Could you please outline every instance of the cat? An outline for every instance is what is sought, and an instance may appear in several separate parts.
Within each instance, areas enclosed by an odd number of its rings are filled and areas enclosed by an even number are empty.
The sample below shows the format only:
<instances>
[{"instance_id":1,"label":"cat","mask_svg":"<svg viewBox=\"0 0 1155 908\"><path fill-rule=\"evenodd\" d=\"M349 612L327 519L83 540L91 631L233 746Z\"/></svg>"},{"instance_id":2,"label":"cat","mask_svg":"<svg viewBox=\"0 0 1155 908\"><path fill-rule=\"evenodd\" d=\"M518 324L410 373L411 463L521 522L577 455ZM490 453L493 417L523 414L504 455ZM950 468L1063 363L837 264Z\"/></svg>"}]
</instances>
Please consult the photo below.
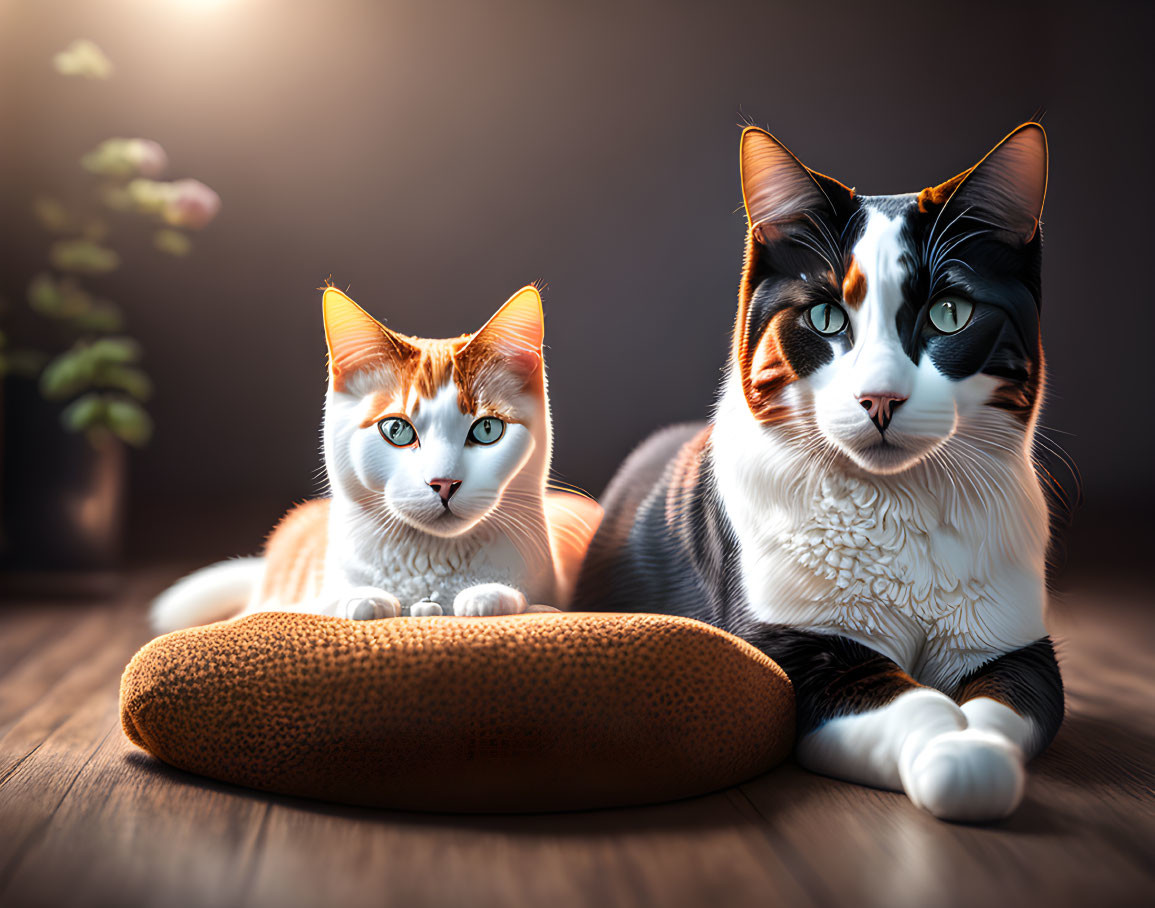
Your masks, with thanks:
<instances>
[{"instance_id":1,"label":"cat","mask_svg":"<svg viewBox=\"0 0 1155 908\"><path fill-rule=\"evenodd\" d=\"M604 517L586 556L573 605L574 610L657 611L698 618L744 637L780 664L794 684L798 714L797 758L809 770L907 794L914 804L945 820L990 821L1009 815L1023 798L1025 762L1051 742L1064 710L1062 682L1044 620L1048 512L1031 453L1045 376L1040 331L1041 216L1047 181L1048 143L1042 126L1031 121L1017 128L973 167L939 185L905 195L866 196L808 168L766 130L744 129L739 157L748 231L729 365L711 422L669 428L650 437L621 466L603 498Z\"/></svg>"},{"instance_id":2,"label":"cat","mask_svg":"<svg viewBox=\"0 0 1155 908\"><path fill-rule=\"evenodd\" d=\"M164 632L233 615L265 611L301 611L355 619L410 617L510 615L525 612L531 603L565 606L580 560L601 514L595 502L580 495L547 491L552 432L543 355L544 324L540 294L532 285L517 292L476 333L442 341L403 336L380 323L331 285L322 292L329 370L323 429L325 466L331 497L306 503L289 512L270 537L264 557L239 559L207 567L178 582L156 600L150 613L155 631Z\"/></svg>"}]
</instances>

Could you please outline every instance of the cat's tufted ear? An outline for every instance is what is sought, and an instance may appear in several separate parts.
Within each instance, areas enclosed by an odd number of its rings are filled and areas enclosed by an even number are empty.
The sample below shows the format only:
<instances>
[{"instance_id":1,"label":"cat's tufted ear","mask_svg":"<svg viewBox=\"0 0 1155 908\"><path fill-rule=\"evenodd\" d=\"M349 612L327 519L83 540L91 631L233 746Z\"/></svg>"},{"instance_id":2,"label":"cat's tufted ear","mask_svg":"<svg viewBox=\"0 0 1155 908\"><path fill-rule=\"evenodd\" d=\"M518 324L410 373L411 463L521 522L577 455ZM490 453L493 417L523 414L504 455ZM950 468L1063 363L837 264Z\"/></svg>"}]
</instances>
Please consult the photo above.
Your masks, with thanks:
<instances>
[{"instance_id":1,"label":"cat's tufted ear","mask_svg":"<svg viewBox=\"0 0 1155 908\"><path fill-rule=\"evenodd\" d=\"M919 207L925 211L929 205L946 203L938 218L950 218L968 211L974 212L976 217L994 224L1003 240L1016 244L1026 244L1035 237L1045 198L1048 178L1048 146L1044 128L1036 122L1028 122L1015 129L972 168L938 186L925 189L919 195Z\"/></svg>"},{"instance_id":2,"label":"cat's tufted ear","mask_svg":"<svg viewBox=\"0 0 1155 908\"><path fill-rule=\"evenodd\" d=\"M542 347L544 336L544 320L541 297L536 287L529 285L516 292L464 346L457 356L466 357L476 354L501 357L516 371L528 378L537 372L542 362Z\"/></svg>"},{"instance_id":3,"label":"cat's tufted ear","mask_svg":"<svg viewBox=\"0 0 1155 908\"><path fill-rule=\"evenodd\" d=\"M323 295L323 313L328 353L330 379L335 391L342 391L349 376L362 370L386 367L396 368L416 351L406 340L374 319L345 294L333 287L327 287Z\"/></svg>"},{"instance_id":4,"label":"cat's tufted ear","mask_svg":"<svg viewBox=\"0 0 1155 908\"><path fill-rule=\"evenodd\" d=\"M740 146L740 165L743 196L750 231L761 244L770 241L779 235L778 225L797 219L806 212L827 213L832 211L831 201L818 181L818 175L808 169L774 136L757 127L747 127L742 134ZM822 178L833 184L841 185L829 178Z\"/></svg>"}]
</instances>

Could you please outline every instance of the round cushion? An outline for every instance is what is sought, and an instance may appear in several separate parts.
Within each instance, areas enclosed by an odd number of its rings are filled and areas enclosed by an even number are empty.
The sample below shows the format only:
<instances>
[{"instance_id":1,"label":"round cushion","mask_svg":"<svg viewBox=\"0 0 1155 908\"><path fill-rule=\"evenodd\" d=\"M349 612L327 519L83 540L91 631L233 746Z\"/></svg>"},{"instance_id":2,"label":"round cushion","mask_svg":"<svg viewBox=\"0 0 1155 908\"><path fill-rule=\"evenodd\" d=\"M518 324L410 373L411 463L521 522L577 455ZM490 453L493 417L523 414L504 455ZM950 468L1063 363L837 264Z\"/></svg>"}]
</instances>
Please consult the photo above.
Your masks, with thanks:
<instances>
[{"instance_id":1,"label":"round cushion","mask_svg":"<svg viewBox=\"0 0 1155 908\"><path fill-rule=\"evenodd\" d=\"M777 664L743 640L698 621L674 616L553 613L487 618L434 617L355 621L305 614L265 613L164 635L141 648L123 674L120 703L123 728L130 739L156 757L180 769L267 791L378 807L452 811L543 811L654 802L700 794L743 781L776 765L793 745L794 708L791 684Z\"/></svg>"}]
</instances>

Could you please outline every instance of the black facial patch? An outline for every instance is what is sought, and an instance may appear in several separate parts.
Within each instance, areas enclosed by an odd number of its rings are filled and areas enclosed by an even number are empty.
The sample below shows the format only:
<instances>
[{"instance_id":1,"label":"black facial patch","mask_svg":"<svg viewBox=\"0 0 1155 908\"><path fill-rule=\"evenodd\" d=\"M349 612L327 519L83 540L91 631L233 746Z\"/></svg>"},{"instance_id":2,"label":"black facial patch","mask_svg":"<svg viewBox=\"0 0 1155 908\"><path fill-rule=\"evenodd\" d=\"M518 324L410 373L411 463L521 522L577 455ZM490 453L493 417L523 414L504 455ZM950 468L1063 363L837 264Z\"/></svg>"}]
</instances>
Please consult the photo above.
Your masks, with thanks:
<instances>
[{"instance_id":1,"label":"black facial patch","mask_svg":"<svg viewBox=\"0 0 1155 908\"><path fill-rule=\"evenodd\" d=\"M756 245L745 331L747 350L755 350L773 320L782 356L798 376L808 376L848 349L853 340L849 329L832 337L821 336L806 323L805 310L820 302L839 303L846 267L871 211L904 221L900 237L908 252L902 257L906 273L903 303L896 316L896 328L906 354L917 364L925 354L942 374L956 381L981 372L1021 388L1015 399L1029 398L1030 406L1013 408L1021 414L1032 409L1040 382L1039 314L1041 306L1041 237L1038 231L1027 244L1009 243L978 216L967 213L942 221L937 206L922 212L914 195L864 197L849 195L835 187L823 187L832 202L831 208L782 227L770 243ZM936 330L927 317L930 304L951 296L972 302L975 308L970 321L960 332L948 335Z\"/></svg>"},{"instance_id":2,"label":"black facial patch","mask_svg":"<svg viewBox=\"0 0 1155 908\"><path fill-rule=\"evenodd\" d=\"M783 227L777 237L769 243L757 245L753 281L754 289L748 304L745 328L747 349L755 351L768 329L775 332L783 357L797 376L810 375L848 349L851 343L850 328L831 336L819 334L808 321L807 310L820 303L841 306L841 287L845 277L850 249L859 237L864 219L858 209L846 198L838 216L814 216Z\"/></svg>"},{"instance_id":3,"label":"black facial patch","mask_svg":"<svg viewBox=\"0 0 1155 908\"><path fill-rule=\"evenodd\" d=\"M1038 233L1025 245L1012 245L1002 239L980 219L966 215L941 223L937 207L922 213L911 196L866 199L865 204L904 218L903 241L912 252L903 259L908 273L903 287L904 301L896 317L896 328L906 354L916 363L926 354L941 373L956 381L981 372L1014 383L1038 385L1041 240ZM952 335L936 330L927 315L931 304L950 297L965 299L976 307L967 326ZM896 214L895 207L899 201L904 205Z\"/></svg>"},{"instance_id":4,"label":"black facial patch","mask_svg":"<svg viewBox=\"0 0 1155 908\"><path fill-rule=\"evenodd\" d=\"M822 336L809 325L807 309L779 314L776 329L783 354L793 370L800 378L810 375L834 360L836 353L840 354L849 347L848 330L833 336Z\"/></svg>"},{"instance_id":5,"label":"black facial patch","mask_svg":"<svg viewBox=\"0 0 1155 908\"><path fill-rule=\"evenodd\" d=\"M925 352L931 359L939 372L951 379L960 380L981 370L988 363L1000 337L1009 327L1006 317L1000 310L988 304L981 303L976 305L970 321L962 331L952 335L945 335L936 331L922 311L923 326L922 345Z\"/></svg>"}]
</instances>

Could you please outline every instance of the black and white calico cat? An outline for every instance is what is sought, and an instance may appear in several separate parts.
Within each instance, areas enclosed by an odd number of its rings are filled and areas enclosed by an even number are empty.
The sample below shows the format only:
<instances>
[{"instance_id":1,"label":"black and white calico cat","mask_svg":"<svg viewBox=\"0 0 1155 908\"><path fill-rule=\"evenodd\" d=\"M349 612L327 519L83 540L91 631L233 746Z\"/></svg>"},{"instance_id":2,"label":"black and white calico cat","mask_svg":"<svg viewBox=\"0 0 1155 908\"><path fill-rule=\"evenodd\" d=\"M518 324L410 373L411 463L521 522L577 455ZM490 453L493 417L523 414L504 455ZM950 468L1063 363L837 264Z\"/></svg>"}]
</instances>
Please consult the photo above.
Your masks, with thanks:
<instances>
[{"instance_id":1,"label":"black and white calico cat","mask_svg":"<svg viewBox=\"0 0 1155 908\"><path fill-rule=\"evenodd\" d=\"M1043 384L1039 222L1047 181L1047 144L1042 126L1028 122L1011 133L976 166L938 186L907 195L865 196L807 168L768 132L748 127L741 138L741 168L749 231L729 368L712 422L658 432L625 462L604 497L605 518L587 556L573 609L670 612L699 618L742 636L774 658L793 680L798 703L798 758L805 767L840 778L906 792L915 804L942 818L979 821L1000 818L1014 810L1024 793L1024 762L1049 744L1063 717L1063 685L1043 621L1048 514L1031 458Z\"/></svg>"}]
</instances>

